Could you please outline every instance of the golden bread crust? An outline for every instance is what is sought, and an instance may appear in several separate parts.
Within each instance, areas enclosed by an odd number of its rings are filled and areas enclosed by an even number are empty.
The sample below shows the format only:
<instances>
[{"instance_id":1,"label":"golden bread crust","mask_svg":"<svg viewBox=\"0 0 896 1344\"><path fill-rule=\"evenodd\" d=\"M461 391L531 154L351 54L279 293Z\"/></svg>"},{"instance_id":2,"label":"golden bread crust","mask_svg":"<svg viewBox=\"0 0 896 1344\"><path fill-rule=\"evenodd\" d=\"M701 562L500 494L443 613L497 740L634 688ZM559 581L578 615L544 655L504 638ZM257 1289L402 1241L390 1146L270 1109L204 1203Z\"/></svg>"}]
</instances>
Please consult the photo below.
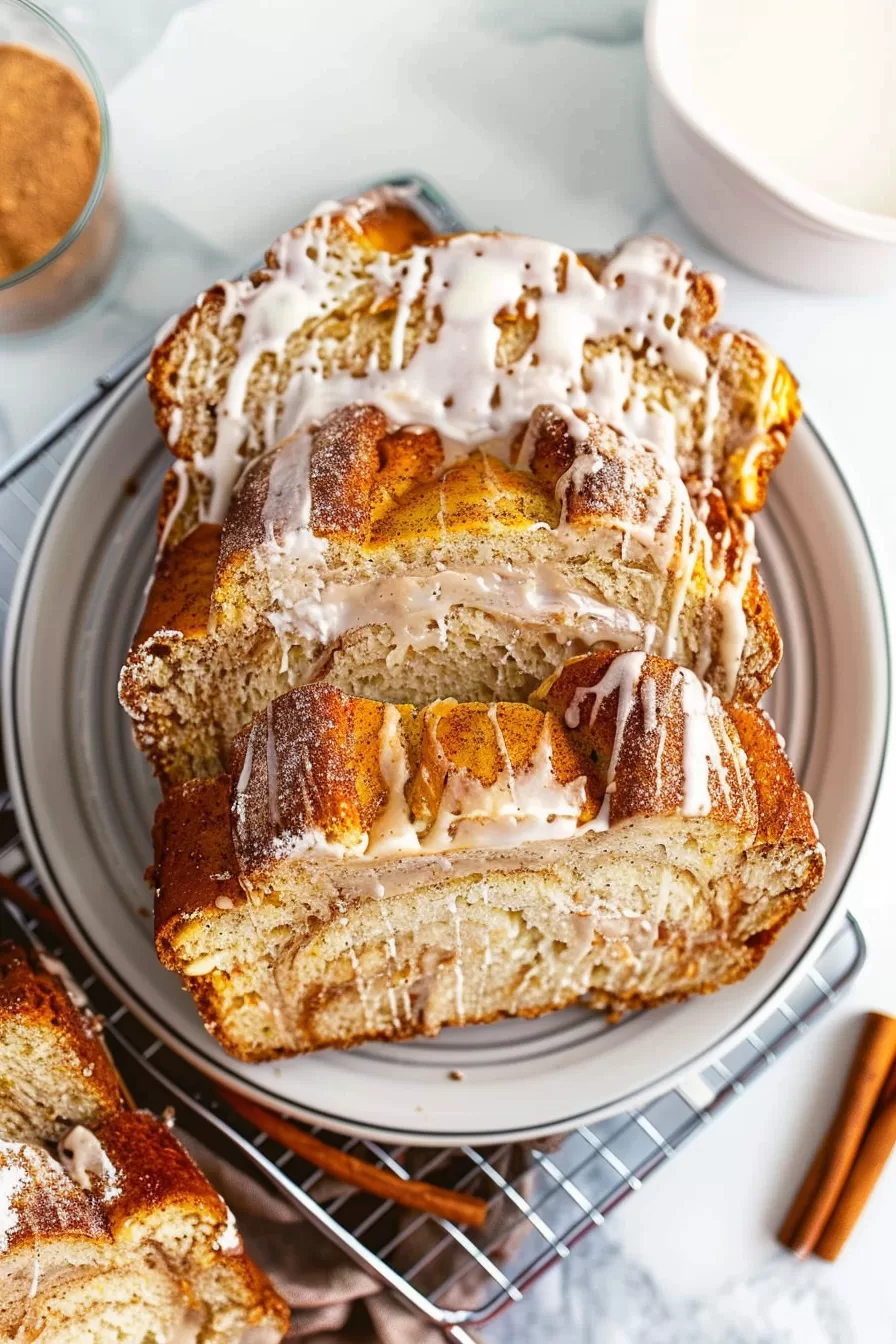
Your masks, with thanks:
<instances>
[{"instance_id":1,"label":"golden bread crust","mask_svg":"<svg viewBox=\"0 0 896 1344\"><path fill-rule=\"evenodd\" d=\"M813 815L811 799L799 786L792 765L783 749L780 737L768 713L756 705L732 705L730 712L741 740L749 754L757 799L759 820L757 840L772 845L787 841L815 846L819 838ZM819 881L823 860L820 853L817 857Z\"/></svg>"},{"instance_id":2,"label":"golden bread crust","mask_svg":"<svg viewBox=\"0 0 896 1344\"><path fill-rule=\"evenodd\" d=\"M51 1042L56 1065L76 1080L81 1105L89 1105L88 1123L96 1123L119 1108L121 1101L117 1075L102 1041L99 1021L86 1009L79 1008L72 1000L57 975L33 955L12 941L2 941L0 945L0 1041L15 1029L16 1034L27 1032ZM26 1114L29 1105L20 1093L20 1084L27 1081L24 1074L10 1070L0 1078L0 1101ZM56 1117L55 1134L76 1121L74 1116L61 1114Z\"/></svg>"},{"instance_id":3,"label":"golden bread crust","mask_svg":"<svg viewBox=\"0 0 896 1344\"><path fill-rule=\"evenodd\" d=\"M230 788L229 776L189 781L181 786L177 797L169 793L157 807L153 828L155 862L145 875L157 892L155 914L157 937L164 942L178 923L208 910L219 910L243 905L245 897L238 879L238 869L229 826ZM164 962L163 947L160 943L159 950Z\"/></svg>"},{"instance_id":4,"label":"golden bread crust","mask_svg":"<svg viewBox=\"0 0 896 1344\"><path fill-rule=\"evenodd\" d=\"M6 1193L2 1206L4 1233L0 1247L0 1265L4 1256L12 1257L37 1243L50 1250L54 1244L108 1242L110 1238L100 1204L82 1192L43 1148L30 1144L0 1140L0 1180Z\"/></svg>"},{"instance_id":5,"label":"golden bread crust","mask_svg":"<svg viewBox=\"0 0 896 1344\"><path fill-rule=\"evenodd\" d=\"M185 1307L211 1313L209 1324L222 1328L215 1315L222 1307L235 1329L259 1326L281 1337L288 1329L290 1312L267 1278L247 1256L228 1208L169 1129L147 1112L119 1110L89 1135L92 1152L101 1153L104 1175L89 1171L83 1183L66 1172L41 1146L0 1143L0 1173L8 1173L1 1261L39 1252L42 1274L35 1279L34 1292L40 1291L54 1255L71 1260L69 1274L74 1290L73 1312L86 1308L77 1268L83 1264L91 1278L105 1267L114 1271L116 1256L131 1267L137 1292L145 1262L139 1256L145 1246L151 1265L161 1256L179 1284ZM96 1312L102 1311L102 1286L96 1282ZM50 1293L58 1305L59 1290Z\"/></svg>"},{"instance_id":6,"label":"golden bread crust","mask_svg":"<svg viewBox=\"0 0 896 1344\"><path fill-rule=\"evenodd\" d=\"M114 1183L104 1193L105 1214L110 1232L115 1240L132 1244L142 1238L145 1229L162 1221L171 1210L196 1221L208 1228L199 1256L207 1261L211 1258L214 1243L223 1236L228 1226L227 1206L171 1131L153 1115L145 1111L121 1110L94 1131L115 1172ZM243 1250L240 1242L233 1250Z\"/></svg>"},{"instance_id":7,"label":"golden bread crust","mask_svg":"<svg viewBox=\"0 0 896 1344\"><path fill-rule=\"evenodd\" d=\"M608 769L615 752L616 768L609 812L611 825L649 814L672 815L685 805L688 719L684 696L698 681L666 659L645 655L632 679L622 679L618 687L606 680L618 658L612 651L599 651L571 661L533 694L532 702L554 713L589 751L603 799ZM708 776L712 815L752 832L757 821L752 759L741 741L730 709L704 688L702 710L718 747L722 771ZM628 712L620 732L620 698L629 698L640 712ZM776 742L777 755L783 754Z\"/></svg>"},{"instance_id":8,"label":"golden bread crust","mask_svg":"<svg viewBox=\"0 0 896 1344\"><path fill-rule=\"evenodd\" d=\"M221 527L204 522L196 526L176 546L162 554L148 594L146 604L132 646L134 650L162 631L176 632L187 638L203 638L208 630L211 598L220 547Z\"/></svg>"}]
</instances>

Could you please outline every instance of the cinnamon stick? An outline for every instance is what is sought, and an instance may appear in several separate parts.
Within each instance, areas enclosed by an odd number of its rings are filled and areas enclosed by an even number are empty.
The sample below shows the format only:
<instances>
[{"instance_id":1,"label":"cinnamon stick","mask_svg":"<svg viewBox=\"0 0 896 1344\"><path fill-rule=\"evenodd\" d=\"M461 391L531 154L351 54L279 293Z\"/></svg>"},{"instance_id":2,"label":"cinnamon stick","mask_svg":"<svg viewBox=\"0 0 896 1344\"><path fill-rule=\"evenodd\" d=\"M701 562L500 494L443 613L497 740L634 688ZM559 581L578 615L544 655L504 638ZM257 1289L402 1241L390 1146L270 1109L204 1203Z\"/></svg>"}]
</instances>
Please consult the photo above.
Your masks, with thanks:
<instances>
[{"instance_id":1,"label":"cinnamon stick","mask_svg":"<svg viewBox=\"0 0 896 1344\"><path fill-rule=\"evenodd\" d=\"M827 1223L814 1248L815 1254L829 1263L836 1260L859 1218L896 1143L896 1064L894 1064L847 1180Z\"/></svg>"},{"instance_id":2,"label":"cinnamon stick","mask_svg":"<svg viewBox=\"0 0 896 1344\"><path fill-rule=\"evenodd\" d=\"M65 928L59 917L51 907L39 900L23 886L0 873L0 895L9 900L29 916L36 919L56 932L65 935Z\"/></svg>"},{"instance_id":3,"label":"cinnamon stick","mask_svg":"<svg viewBox=\"0 0 896 1344\"><path fill-rule=\"evenodd\" d=\"M896 1056L896 1019L872 1012L868 1017L846 1082L836 1116L779 1231L779 1240L802 1259L811 1253L819 1240L844 1188L861 1145L870 1119L887 1081Z\"/></svg>"},{"instance_id":4,"label":"cinnamon stick","mask_svg":"<svg viewBox=\"0 0 896 1344\"><path fill-rule=\"evenodd\" d=\"M489 1205L484 1199L415 1180L407 1180L333 1147L264 1107L219 1084L218 1093L237 1113L282 1145L334 1177L380 1198L457 1223L481 1228L485 1222Z\"/></svg>"}]
</instances>

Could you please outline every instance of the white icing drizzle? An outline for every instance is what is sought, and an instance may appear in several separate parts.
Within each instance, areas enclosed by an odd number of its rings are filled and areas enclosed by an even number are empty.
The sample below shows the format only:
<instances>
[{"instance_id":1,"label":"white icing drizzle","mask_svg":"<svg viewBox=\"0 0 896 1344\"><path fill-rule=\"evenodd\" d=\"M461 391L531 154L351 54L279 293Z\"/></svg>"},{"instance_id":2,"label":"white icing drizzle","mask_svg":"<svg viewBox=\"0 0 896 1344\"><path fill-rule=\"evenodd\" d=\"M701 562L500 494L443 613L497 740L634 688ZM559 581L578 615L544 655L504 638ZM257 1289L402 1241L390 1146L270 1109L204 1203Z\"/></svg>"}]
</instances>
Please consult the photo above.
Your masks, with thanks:
<instances>
[{"instance_id":1,"label":"white icing drizzle","mask_svg":"<svg viewBox=\"0 0 896 1344\"><path fill-rule=\"evenodd\" d=\"M182 408L176 405L172 408L167 437L168 448L175 449L180 437L182 426ZM178 375L178 381L188 384L190 367L195 357L196 349L195 342L191 334L188 340L186 350L180 364Z\"/></svg>"},{"instance_id":2,"label":"white icing drizzle","mask_svg":"<svg viewBox=\"0 0 896 1344\"><path fill-rule=\"evenodd\" d=\"M590 366L585 376L584 344L620 335L636 350L647 340L649 362L661 362L697 387L705 381L707 364L703 351L679 331L691 270L683 263L669 285L666 267L679 265L677 255L658 239L631 239L597 281L572 254L552 244L526 238L461 235L442 244L412 250L427 266L425 285L413 284L423 268L380 255L371 270L383 293L397 296L396 323L404 328L416 304L429 331L441 321L435 341L422 341L404 366L397 363L395 347L388 370L370 369L361 381L339 374L310 388L306 383L288 411L289 419L318 418L347 398L373 401L400 423L423 421L433 425L452 440L472 445L522 426L537 403L549 400L592 409L627 428L626 397L620 396L619 360L592 380ZM523 313L537 320L537 333L526 351L508 367L497 367L500 329L494 319L500 312ZM648 412L643 398L636 395L636 428L642 428ZM652 423L673 418L657 405ZM624 269L625 284L616 282Z\"/></svg>"},{"instance_id":3,"label":"white icing drizzle","mask_svg":"<svg viewBox=\"0 0 896 1344\"><path fill-rule=\"evenodd\" d=\"M214 1249L226 1254L242 1250L242 1241L234 1215L230 1208L226 1207L225 1225L222 1231L213 1243Z\"/></svg>"},{"instance_id":4,"label":"white icing drizzle","mask_svg":"<svg viewBox=\"0 0 896 1344\"><path fill-rule=\"evenodd\" d=\"M617 772L628 726L635 708L641 709L641 731L656 736L656 794L662 792L662 761L667 738L667 720L676 690L683 719L681 816L707 816L712 810L711 778L715 776L721 796L732 805L728 765L742 788L742 750L729 736L721 704L713 692L688 669L675 668L667 703L660 709L655 679L643 676L647 654L636 651L616 655L596 684L577 688L565 713L566 726L580 728L583 704L591 697L589 722L592 726L603 702L617 693L614 736L602 805L593 820L581 821L587 797L587 781L583 776L561 785L554 773L549 719L546 715L533 756L524 769L513 769L501 728L497 704L487 708L502 766L490 785L446 761L438 738L436 714L427 715L423 729L431 749L446 767L437 813L428 826L422 819L414 820L405 794L410 770L397 707L385 705L379 743L379 761L386 797L370 830L348 844L332 840L319 828L277 834L272 844L276 858L339 858L365 863L471 849L504 849L552 839L563 839L609 828ZM381 900L386 890L377 882L377 895ZM361 973L350 951L357 976Z\"/></svg>"},{"instance_id":5,"label":"white icing drizzle","mask_svg":"<svg viewBox=\"0 0 896 1344\"><path fill-rule=\"evenodd\" d=\"M385 937L389 966L397 970L398 963L395 931L388 914L385 902L380 897L378 905L381 920L385 933ZM394 986L390 980L387 988L393 1025L397 1029L401 1026L401 1021L397 1008ZM412 1008L407 985L402 983L401 988L405 1018L409 1023L412 1019Z\"/></svg>"},{"instance_id":6,"label":"white icing drizzle","mask_svg":"<svg viewBox=\"0 0 896 1344\"><path fill-rule=\"evenodd\" d=\"M437 814L420 843L420 850L441 852L472 847L497 848L551 838L565 838L580 832L594 823L580 821L586 799L586 782L583 776L561 786L554 775L549 718L545 719L532 760L525 769L513 771L499 727L496 705L491 705L488 711L504 763L493 784L485 785L465 770L452 768L446 776Z\"/></svg>"},{"instance_id":7,"label":"white icing drizzle","mask_svg":"<svg viewBox=\"0 0 896 1344\"><path fill-rule=\"evenodd\" d=\"M354 975L355 983L365 1022L365 1028L368 1032L372 1032L374 1028L374 1020L370 1006L369 986L363 975L359 959L353 947L349 941L347 949Z\"/></svg>"},{"instance_id":8,"label":"white icing drizzle","mask_svg":"<svg viewBox=\"0 0 896 1344\"><path fill-rule=\"evenodd\" d=\"M674 415L638 393L622 396L624 364L619 354L603 357L594 378L586 365L585 346L615 336L697 389L706 383L708 365L704 350L681 331L693 273L689 263L660 238L640 237L626 241L595 278L572 252L549 242L510 235L459 235L412 248L403 257L379 252L365 270L358 270L327 246L331 221L337 213L357 225L365 207L363 201L347 207L326 203L299 229L280 238L274 248L275 266L270 281L256 286L249 279L225 286L220 331L236 317L243 319L235 358L218 408L213 450L195 458L195 467L211 484L211 497L201 505L204 518L220 523L247 457L321 419L332 409L359 400L377 403L399 424L423 422L470 446L523 425L536 404L549 400L589 408L620 425L674 444ZM321 347L313 339L299 356L278 417L275 400L260 432L245 405L252 374L262 355L280 361L290 337L342 308L354 293L373 284L373 307L396 304L387 369L373 361L363 376L333 369L324 377ZM502 313L528 317L536 326L532 341L508 367L497 366L501 329L495 319ZM437 335L408 352L407 330L412 319ZM185 392L188 367L181 367L177 391ZM175 443L180 432L179 421L170 431Z\"/></svg>"},{"instance_id":9,"label":"white icing drizzle","mask_svg":"<svg viewBox=\"0 0 896 1344\"><path fill-rule=\"evenodd\" d=\"M262 516L268 544L292 564L314 565L321 562L327 550L327 540L316 538L311 527L310 457L314 439L310 431L303 431L292 436L279 447L273 458Z\"/></svg>"},{"instance_id":10,"label":"white icing drizzle","mask_svg":"<svg viewBox=\"0 0 896 1344\"><path fill-rule=\"evenodd\" d=\"M401 713L395 705L386 704L383 708L383 719L379 739L379 768L386 790L386 802L379 812L368 836L366 847L367 852L385 858L415 851L419 844L417 832L412 822L405 793L409 777L409 767L402 728Z\"/></svg>"},{"instance_id":11,"label":"white icing drizzle","mask_svg":"<svg viewBox=\"0 0 896 1344\"><path fill-rule=\"evenodd\" d=\"M714 772L723 794L730 804L730 794L718 742L714 733L712 719L720 717L721 707L711 691L692 674L685 674L685 669L676 669L673 678L681 687L681 705L684 716L683 751L683 795L681 809L683 816L706 816L713 809L710 788L710 768Z\"/></svg>"},{"instance_id":12,"label":"white icing drizzle","mask_svg":"<svg viewBox=\"0 0 896 1344\"><path fill-rule=\"evenodd\" d=\"M270 282L256 287L251 280L239 281L229 287L221 320L222 327L236 315L244 317L237 357L228 377L225 392L217 410L215 445L211 455L196 455L195 466L211 483L211 497L206 507L208 521L222 522L228 508L230 496L245 464L244 446L271 446L273 438L260 445L250 443L255 433L246 409L246 398L254 367L264 354L282 357L288 337L312 319L319 319L335 309L358 284L351 274L337 278L327 263L327 243L330 215L324 214L312 219L296 236L284 234L274 246L277 267ZM271 427L282 438L288 430Z\"/></svg>"},{"instance_id":13,"label":"white icing drizzle","mask_svg":"<svg viewBox=\"0 0 896 1344\"><path fill-rule=\"evenodd\" d=\"M237 783L237 795L243 795L247 789L252 770L254 751L254 742L251 732L248 737L245 756L242 768Z\"/></svg>"},{"instance_id":14,"label":"white icing drizzle","mask_svg":"<svg viewBox=\"0 0 896 1344\"><path fill-rule=\"evenodd\" d=\"M313 827L298 834L284 831L274 838L273 849L276 858L293 858L304 855L366 862L474 848L499 849L540 840L564 838L604 826L600 821L580 822L586 799L586 781L583 776L561 785L554 774L549 722L547 716L529 766L517 771L512 770L497 718L497 706L491 705L489 712L505 762L493 784L485 784L462 768L448 766L438 810L427 830L422 821L414 822L404 793L408 772L403 735L396 728L395 706L386 706L380 736L380 766L388 797L369 833L348 844L330 840L323 831ZM437 755L443 753L430 717L424 726Z\"/></svg>"},{"instance_id":15,"label":"white icing drizzle","mask_svg":"<svg viewBox=\"0 0 896 1344\"><path fill-rule=\"evenodd\" d=\"M580 725L581 705L588 696L593 696L590 720L592 726L602 703L614 692L618 693L616 727L610 761L608 766L605 796L602 801L599 817L604 827L609 827L611 800L616 787L616 773L624 735L635 701L635 693L644 665L646 653L630 653L613 659L601 680L595 686L577 689L565 716L568 726L575 728Z\"/></svg>"},{"instance_id":16,"label":"white icing drizzle","mask_svg":"<svg viewBox=\"0 0 896 1344\"><path fill-rule=\"evenodd\" d=\"M447 646L446 620L453 606L463 606L525 625L544 626L564 642L576 641L583 650L605 642L619 648L633 647L652 637L652 629L629 611L598 601L586 585L566 576L559 567L543 561L521 574L483 567L424 574L401 574L352 583L323 582L320 571L305 571L304 577L288 573L282 578L271 568L273 606L266 613L284 649L281 670L287 670L289 651L298 639L317 641L329 647L345 633L363 626L387 626L395 639L386 660L390 666L400 664L409 652Z\"/></svg>"},{"instance_id":17,"label":"white icing drizzle","mask_svg":"<svg viewBox=\"0 0 896 1344\"><path fill-rule=\"evenodd\" d=\"M448 907L453 925L455 949L454 962L455 990L455 1003L458 1025L464 1025L465 1021L464 981L463 960L463 947L460 915L457 904L456 894L452 889L448 898Z\"/></svg>"},{"instance_id":18,"label":"white icing drizzle","mask_svg":"<svg viewBox=\"0 0 896 1344\"><path fill-rule=\"evenodd\" d=\"M676 668L672 676L670 699L677 688L683 719L682 756L683 790L680 812L684 816L706 816L712 811L711 774L715 776L721 793L730 807L732 800L725 761L732 764L738 783L742 783L740 750L728 735L721 703L711 691L690 669ZM666 718L669 712L668 703L662 717L658 713L656 683L652 677L642 677L646 654L634 652L617 655L596 684L577 688L565 713L565 724L574 729L580 727L583 703L593 697L588 723L593 725L601 705L612 693L618 693L614 739L607 774L606 792L597 821L609 825L611 799L615 789L615 777L626 731L636 705L640 704L644 734L659 731L656 758L656 793L660 795L662 784L661 762L666 740ZM724 748L725 762L715 730L717 726Z\"/></svg>"},{"instance_id":19,"label":"white icing drizzle","mask_svg":"<svg viewBox=\"0 0 896 1344\"><path fill-rule=\"evenodd\" d=\"M739 566L733 579L725 579L720 586L715 603L721 617L721 631L716 655L724 677L724 685L729 695L733 695L748 635L748 624L744 606L744 597L757 560L755 541L755 526L751 518L743 517L743 553L739 560Z\"/></svg>"},{"instance_id":20,"label":"white icing drizzle","mask_svg":"<svg viewBox=\"0 0 896 1344\"><path fill-rule=\"evenodd\" d=\"M76 1125L59 1141L58 1148L61 1163L72 1179L85 1191L93 1189L107 1199L112 1199L119 1195L121 1189L118 1173L95 1134L82 1125Z\"/></svg>"}]
</instances>

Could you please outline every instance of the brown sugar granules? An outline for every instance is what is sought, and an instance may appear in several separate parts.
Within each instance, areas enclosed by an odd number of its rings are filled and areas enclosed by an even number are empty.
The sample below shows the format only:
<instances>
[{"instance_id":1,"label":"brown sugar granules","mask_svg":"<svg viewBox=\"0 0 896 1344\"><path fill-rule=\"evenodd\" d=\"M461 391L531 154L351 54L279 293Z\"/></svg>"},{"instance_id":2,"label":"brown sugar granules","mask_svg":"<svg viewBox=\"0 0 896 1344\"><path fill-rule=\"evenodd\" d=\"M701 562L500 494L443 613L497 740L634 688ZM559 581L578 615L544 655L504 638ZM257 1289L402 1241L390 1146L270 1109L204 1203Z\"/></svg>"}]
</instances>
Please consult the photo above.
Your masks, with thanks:
<instances>
[{"instance_id":1,"label":"brown sugar granules","mask_svg":"<svg viewBox=\"0 0 896 1344\"><path fill-rule=\"evenodd\" d=\"M93 96L73 72L59 62L27 47L0 43L0 280L46 256L72 226L89 198L98 168L101 135L98 109Z\"/></svg>"}]
</instances>

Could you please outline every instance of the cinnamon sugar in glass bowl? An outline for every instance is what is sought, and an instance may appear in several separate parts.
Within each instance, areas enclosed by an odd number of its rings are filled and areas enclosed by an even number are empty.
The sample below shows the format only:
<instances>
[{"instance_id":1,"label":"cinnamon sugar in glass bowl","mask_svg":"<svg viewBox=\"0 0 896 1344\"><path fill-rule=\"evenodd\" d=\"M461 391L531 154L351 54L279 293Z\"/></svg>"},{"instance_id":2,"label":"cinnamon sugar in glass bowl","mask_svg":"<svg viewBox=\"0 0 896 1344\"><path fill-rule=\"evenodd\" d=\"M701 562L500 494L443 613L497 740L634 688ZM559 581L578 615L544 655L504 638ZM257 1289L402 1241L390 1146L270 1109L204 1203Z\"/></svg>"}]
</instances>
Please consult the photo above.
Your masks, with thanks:
<instances>
[{"instance_id":1,"label":"cinnamon sugar in glass bowl","mask_svg":"<svg viewBox=\"0 0 896 1344\"><path fill-rule=\"evenodd\" d=\"M63 318L93 296L107 279L118 254L122 230L121 210L109 173L109 119L103 90L89 60L56 20L28 0L0 0L0 334L33 330Z\"/></svg>"}]
</instances>

